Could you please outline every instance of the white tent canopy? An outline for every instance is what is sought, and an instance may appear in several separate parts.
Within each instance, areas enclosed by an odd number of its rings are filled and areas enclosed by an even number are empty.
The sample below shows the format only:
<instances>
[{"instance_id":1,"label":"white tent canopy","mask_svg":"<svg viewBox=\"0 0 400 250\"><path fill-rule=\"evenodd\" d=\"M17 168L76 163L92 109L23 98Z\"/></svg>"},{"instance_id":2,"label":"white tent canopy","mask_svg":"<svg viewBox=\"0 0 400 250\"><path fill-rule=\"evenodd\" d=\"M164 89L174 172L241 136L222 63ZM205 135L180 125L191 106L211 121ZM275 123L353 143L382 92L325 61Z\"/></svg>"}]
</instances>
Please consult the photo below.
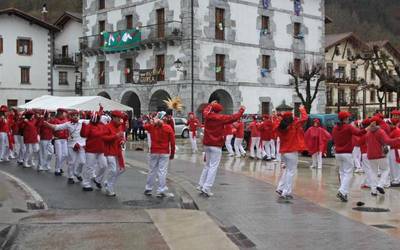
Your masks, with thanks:
<instances>
[{"instance_id":1,"label":"white tent canopy","mask_svg":"<svg viewBox=\"0 0 400 250\"><path fill-rule=\"evenodd\" d=\"M18 106L18 108L23 109L42 109L51 111L55 111L59 108L79 110L90 111L94 111L99 109L99 103L103 106L105 111L119 110L126 111L132 111L131 107L127 106L100 96L82 96L77 97L75 96L65 97L44 95L40 97L36 98L29 102L23 105Z\"/></svg>"}]
</instances>

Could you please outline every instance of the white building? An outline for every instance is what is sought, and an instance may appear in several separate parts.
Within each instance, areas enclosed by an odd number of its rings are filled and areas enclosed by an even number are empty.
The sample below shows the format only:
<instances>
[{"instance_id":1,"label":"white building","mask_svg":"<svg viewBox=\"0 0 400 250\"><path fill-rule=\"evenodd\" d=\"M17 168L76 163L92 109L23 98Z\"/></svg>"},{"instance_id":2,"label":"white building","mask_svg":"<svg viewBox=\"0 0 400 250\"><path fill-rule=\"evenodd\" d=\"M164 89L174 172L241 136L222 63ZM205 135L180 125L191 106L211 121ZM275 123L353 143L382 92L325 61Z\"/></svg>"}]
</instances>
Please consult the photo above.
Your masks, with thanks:
<instances>
[{"instance_id":1,"label":"white building","mask_svg":"<svg viewBox=\"0 0 400 250\"><path fill-rule=\"evenodd\" d=\"M191 10L190 1L173 0L141 1L117 0L84 0L83 13L84 36L81 40L81 51L84 55L83 64L84 95L102 95L132 106L137 114L161 109L166 98L179 95L183 100L186 112L191 110L191 105L193 100L194 111L199 112L205 103L217 99L223 104L228 113L237 109L239 105L246 105L248 113L268 113L285 100L287 104L296 105L300 102L295 93L287 71L290 64L299 69L302 64L324 63L324 0L249 0L237 1L215 0L194 0L194 72L194 98L191 97L192 83ZM325 112L324 85L313 107L312 112ZM176 67L176 62L182 62L183 68ZM145 77L146 72L154 77Z\"/></svg>"},{"instance_id":2,"label":"white building","mask_svg":"<svg viewBox=\"0 0 400 250\"><path fill-rule=\"evenodd\" d=\"M0 10L0 104L6 104L13 106L26 103L36 97L47 94L52 94L53 90L52 81L52 50L54 35L59 29L55 26L34 17L16 9L11 8L9 9Z\"/></svg>"},{"instance_id":3,"label":"white building","mask_svg":"<svg viewBox=\"0 0 400 250\"><path fill-rule=\"evenodd\" d=\"M76 90L76 84L78 79L78 85L80 84L81 77L76 77L81 71L81 58L79 50L79 39L82 35L82 18L80 13L64 12L56 21L54 24L61 30L55 34L53 67L53 77L54 95L61 96L72 96L79 93L79 85Z\"/></svg>"}]
</instances>

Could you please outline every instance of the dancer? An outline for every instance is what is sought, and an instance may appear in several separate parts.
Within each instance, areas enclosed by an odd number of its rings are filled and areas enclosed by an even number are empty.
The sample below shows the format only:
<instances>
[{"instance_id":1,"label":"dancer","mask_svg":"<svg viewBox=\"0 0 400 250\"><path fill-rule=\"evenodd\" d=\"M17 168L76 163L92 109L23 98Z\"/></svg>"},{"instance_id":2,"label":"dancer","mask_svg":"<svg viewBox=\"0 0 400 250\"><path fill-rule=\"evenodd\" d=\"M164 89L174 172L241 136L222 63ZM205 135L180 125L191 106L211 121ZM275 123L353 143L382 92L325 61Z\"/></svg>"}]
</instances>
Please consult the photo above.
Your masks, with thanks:
<instances>
[{"instance_id":1,"label":"dancer","mask_svg":"<svg viewBox=\"0 0 400 250\"><path fill-rule=\"evenodd\" d=\"M259 127L260 131L260 135L262 148L261 152L262 154L263 160L267 161L271 161L272 159L272 155L271 153L272 149L275 150L274 142L273 137L273 131L274 127L271 118L268 114L263 116L263 121L260 125Z\"/></svg>"},{"instance_id":2,"label":"dancer","mask_svg":"<svg viewBox=\"0 0 400 250\"><path fill-rule=\"evenodd\" d=\"M336 152L335 156L336 160L339 165L340 187L338 191L337 196L342 202L347 202L350 184L353 172L353 164L352 153L353 149L352 136L355 135L361 135L365 132L349 124L350 113L346 111L342 111L338 113L339 123L333 128L332 136L335 147Z\"/></svg>"},{"instance_id":3,"label":"dancer","mask_svg":"<svg viewBox=\"0 0 400 250\"><path fill-rule=\"evenodd\" d=\"M52 143L53 137L53 131L50 127L46 125L50 120L50 113L45 111L42 118L40 119L38 127L39 128L40 140L39 144L40 148L39 155L40 162L39 171L46 171L50 170L50 164L52 156L54 152L54 147Z\"/></svg>"},{"instance_id":4,"label":"dancer","mask_svg":"<svg viewBox=\"0 0 400 250\"><path fill-rule=\"evenodd\" d=\"M326 154L327 150L327 144L330 139L331 141L331 136L328 131L322 127L321 128L320 120L318 119L314 119L313 122L313 126L308 129L305 134L305 140L308 152L312 157L312 164L310 168L315 168L322 169L322 160L323 154Z\"/></svg>"},{"instance_id":5,"label":"dancer","mask_svg":"<svg viewBox=\"0 0 400 250\"><path fill-rule=\"evenodd\" d=\"M217 172L218 167L221 159L222 149L223 144L224 146L224 125L227 124L232 123L240 119L243 114L245 110L245 106L241 106L238 112L232 115L224 115L219 113L223 110L223 106L215 101L206 107L203 111L203 116L205 120L204 126L205 126L203 142L205 154L205 165L202 172L197 189L203 193L207 198L213 195L211 189L214 183Z\"/></svg>"},{"instance_id":6,"label":"dancer","mask_svg":"<svg viewBox=\"0 0 400 250\"><path fill-rule=\"evenodd\" d=\"M158 176L159 184L157 190L157 197L161 198L166 197L174 197L173 193L168 193L168 188L166 185L166 178L168 170L168 166L169 160L174 160L175 150L175 134L170 125L165 122L164 119L166 113L162 111L157 114L155 118L146 123L144 127L150 135L151 141L151 145L149 161L149 172L145 188L144 194L151 197L156 175Z\"/></svg>"},{"instance_id":7,"label":"dancer","mask_svg":"<svg viewBox=\"0 0 400 250\"><path fill-rule=\"evenodd\" d=\"M363 171L362 167L361 166L361 156L362 158L361 150L357 143L360 138L360 136L354 135L352 137L353 149L352 154L354 165L355 170L353 171L356 173L362 173ZM360 128L360 124L359 121L355 121L354 124L354 125L356 128Z\"/></svg>"},{"instance_id":8,"label":"dancer","mask_svg":"<svg viewBox=\"0 0 400 250\"><path fill-rule=\"evenodd\" d=\"M225 124L224 127L225 142L225 146L228 152L228 156L231 157L235 156L232 145L233 133L233 128L232 124Z\"/></svg>"},{"instance_id":9,"label":"dancer","mask_svg":"<svg viewBox=\"0 0 400 250\"><path fill-rule=\"evenodd\" d=\"M391 183L391 187L400 187L400 155L399 153L400 147L392 147L389 153L390 177ZM400 111L396 110L392 112L392 116L391 121L393 127L390 136L392 138L399 138L400 136L399 120L400 115Z\"/></svg>"},{"instance_id":10,"label":"dancer","mask_svg":"<svg viewBox=\"0 0 400 250\"><path fill-rule=\"evenodd\" d=\"M0 162L4 161L8 162L9 160L9 136L10 128L8 118L8 110L7 106L1 106L0 109Z\"/></svg>"},{"instance_id":11,"label":"dancer","mask_svg":"<svg viewBox=\"0 0 400 250\"><path fill-rule=\"evenodd\" d=\"M199 120L196 118L193 112L191 112L187 115L189 115L188 120L186 126L190 127L189 128L189 138L191 143L192 149L192 153L196 153L198 151L197 144L196 135L197 137L197 129L199 128L200 124Z\"/></svg>"},{"instance_id":12,"label":"dancer","mask_svg":"<svg viewBox=\"0 0 400 250\"><path fill-rule=\"evenodd\" d=\"M23 167L26 168L36 167L35 160L39 158L38 157L39 147L37 123L38 122L33 111L29 110L25 112L25 117L24 121L22 125L23 133L23 138L26 149L24 157L24 160Z\"/></svg>"},{"instance_id":13,"label":"dancer","mask_svg":"<svg viewBox=\"0 0 400 250\"><path fill-rule=\"evenodd\" d=\"M54 145L56 158L55 171L55 176L61 176L63 173L63 167L66 162L68 155L68 149L67 140L69 135L67 130L62 130L58 131L54 131ZM68 121L66 117L67 113L68 112L64 109L61 108L57 109L56 117L51 120L50 123L56 125L65 123Z\"/></svg>"},{"instance_id":14,"label":"dancer","mask_svg":"<svg viewBox=\"0 0 400 250\"><path fill-rule=\"evenodd\" d=\"M251 134L250 151L250 158L253 159L262 159L261 153L260 140L260 131L259 129L260 125L257 121L257 116L253 116L253 121L250 123L249 128ZM254 151L256 148L256 154L255 151Z\"/></svg>"},{"instance_id":15,"label":"dancer","mask_svg":"<svg viewBox=\"0 0 400 250\"><path fill-rule=\"evenodd\" d=\"M246 152L243 147L242 143L244 139L244 124L241 118L242 117L240 117L237 122L234 123L233 126L235 129L236 130L235 134L234 149L235 147L236 158L244 157L246 156Z\"/></svg>"},{"instance_id":16,"label":"dancer","mask_svg":"<svg viewBox=\"0 0 400 250\"><path fill-rule=\"evenodd\" d=\"M361 185L361 188L370 188L371 182L369 178L370 176L371 167L368 159L367 152L366 135L368 134L364 133L366 134L361 135L356 143L357 146L360 147L361 155L361 166L363 170L364 173L366 173L366 176L363 181ZM370 119L368 118L364 120L363 120L361 124L361 129L366 129L370 124Z\"/></svg>"},{"instance_id":17,"label":"dancer","mask_svg":"<svg viewBox=\"0 0 400 250\"><path fill-rule=\"evenodd\" d=\"M307 122L308 116L305 109L302 104L299 108L301 115L300 119L294 118L292 112L286 112L283 114L283 118L279 125L277 132L280 139L281 140L280 151L282 159L285 164L285 170L280 179L279 184L276 191L279 195L280 199L288 200L293 198L292 194L293 182L294 175L296 174L298 162L298 154L306 149L304 138L304 134L303 125Z\"/></svg>"}]
</instances>

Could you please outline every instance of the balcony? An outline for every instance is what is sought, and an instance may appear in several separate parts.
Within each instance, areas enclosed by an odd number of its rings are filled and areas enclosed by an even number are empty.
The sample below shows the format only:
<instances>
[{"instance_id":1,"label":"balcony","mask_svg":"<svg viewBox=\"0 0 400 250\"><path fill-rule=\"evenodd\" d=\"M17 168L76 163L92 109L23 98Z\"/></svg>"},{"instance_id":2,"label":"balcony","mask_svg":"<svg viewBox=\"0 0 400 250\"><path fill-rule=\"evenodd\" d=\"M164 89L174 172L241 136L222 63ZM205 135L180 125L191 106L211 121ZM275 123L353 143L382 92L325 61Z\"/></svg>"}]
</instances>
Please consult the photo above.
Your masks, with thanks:
<instances>
[{"instance_id":1,"label":"balcony","mask_svg":"<svg viewBox=\"0 0 400 250\"><path fill-rule=\"evenodd\" d=\"M80 49L83 54L87 56L93 56L105 54L119 53L127 51L152 49L154 47L159 47L167 45L174 45L182 40L183 35L182 30L182 23L177 21L172 21L165 23L139 27L131 29L112 32L103 32L97 35L82 37L80 39Z\"/></svg>"},{"instance_id":2,"label":"balcony","mask_svg":"<svg viewBox=\"0 0 400 250\"><path fill-rule=\"evenodd\" d=\"M81 59L80 53L76 53L75 55L70 55L72 54L66 55L60 54L56 54L53 61L54 65L62 65L73 66L77 66L80 62L80 57Z\"/></svg>"}]
</instances>

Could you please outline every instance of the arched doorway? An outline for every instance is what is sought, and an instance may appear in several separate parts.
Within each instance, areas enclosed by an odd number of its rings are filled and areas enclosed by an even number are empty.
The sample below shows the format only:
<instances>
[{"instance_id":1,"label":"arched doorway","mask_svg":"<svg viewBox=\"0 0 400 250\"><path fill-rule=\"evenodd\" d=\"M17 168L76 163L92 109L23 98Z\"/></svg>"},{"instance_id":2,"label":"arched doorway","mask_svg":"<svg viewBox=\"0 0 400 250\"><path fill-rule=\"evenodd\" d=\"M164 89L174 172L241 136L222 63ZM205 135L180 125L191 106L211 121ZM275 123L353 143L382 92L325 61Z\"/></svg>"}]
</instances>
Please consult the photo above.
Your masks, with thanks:
<instances>
[{"instance_id":1,"label":"arched doorway","mask_svg":"<svg viewBox=\"0 0 400 250\"><path fill-rule=\"evenodd\" d=\"M222 113L227 114L232 114L233 112L233 102L232 98L228 92L224 90L220 89L215 91L211 94L211 95L209 99L209 103L213 101L216 101L222 105L223 105L224 109L222 112Z\"/></svg>"},{"instance_id":2,"label":"arched doorway","mask_svg":"<svg viewBox=\"0 0 400 250\"><path fill-rule=\"evenodd\" d=\"M152 112L160 111L164 111L168 108L167 107L164 101L169 100L167 99L171 98L169 94L166 91L162 90L157 90L151 97L149 105L149 111Z\"/></svg>"},{"instance_id":3,"label":"arched doorway","mask_svg":"<svg viewBox=\"0 0 400 250\"><path fill-rule=\"evenodd\" d=\"M98 96L102 96L103 97L111 100L111 98L109 94L107 92L103 91L104 92L100 92L98 95Z\"/></svg>"},{"instance_id":4,"label":"arched doorway","mask_svg":"<svg viewBox=\"0 0 400 250\"><path fill-rule=\"evenodd\" d=\"M132 107L133 109L134 116L137 117L141 115L141 103L139 98L137 94L131 91L127 91L123 96L121 100L121 103L128 106Z\"/></svg>"}]
</instances>

